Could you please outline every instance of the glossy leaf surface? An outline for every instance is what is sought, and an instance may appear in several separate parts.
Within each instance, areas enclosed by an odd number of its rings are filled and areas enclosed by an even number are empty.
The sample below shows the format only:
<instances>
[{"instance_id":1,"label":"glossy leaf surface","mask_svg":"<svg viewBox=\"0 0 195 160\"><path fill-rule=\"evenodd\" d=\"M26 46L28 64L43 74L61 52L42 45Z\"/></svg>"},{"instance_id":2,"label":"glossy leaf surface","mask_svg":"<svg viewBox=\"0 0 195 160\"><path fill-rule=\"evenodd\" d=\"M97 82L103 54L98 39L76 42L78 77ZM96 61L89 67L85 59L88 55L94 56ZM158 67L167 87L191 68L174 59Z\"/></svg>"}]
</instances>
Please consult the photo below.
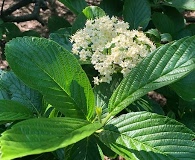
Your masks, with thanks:
<instances>
[{"instance_id":1,"label":"glossy leaf surface","mask_svg":"<svg viewBox=\"0 0 195 160\"><path fill-rule=\"evenodd\" d=\"M69 148L71 148L68 152L68 156L66 156L65 160L102 160L101 156L99 152L97 140L97 137L93 136L90 136L74 144Z\"/></svg>"},{"instance_id":2,"label":"glossy leaf surface","mask_svg":"<svg viewBox=\"0 0 195 160\"><path fill-rule=\"evenodd\" d=\"M64 118L57 117L59 118L45 118L31 119L24 121L20 122L15 125L9 130L5 131L0 139L2 156L1 159L2 160L12 159L27 155L36 154L53 151L57 149L65 147L69 145L77 142L84 138L89 136L101 127L102 125L98 123L94 123L92 124L87 121L80 119L68 118Z\"/></svg>"},{"instance_id":3,"label":"glossy leaf surface","mask_svg":"<svg viewBox=\"0 0 195 160\"><path fill-rule=\"evenodd\" d=\"M23 83L12 71L4 71L0 70L0 88L4 89L9 98L6 99L8 99L19 102L28 108L33 112L36 113L40 113L42 108L42 96L39 92L35 90L30 88ZM4 98L2 97L1 99L4 99L5 97Z\"/></svg>"},{"instance_id":4,"label":"glossy leaf surface","mask_svg":"<svg viewBox=\"0 0 195 160\"><path fill-rule=\"evenodd\" d=\"M133 159L166 160L195 160L195 144L193 140L195 137L195 133L193 132L182 124L172 119L152 113L146 112L133 112L128 114L119 116L118 118L115 118L111 121L105 126L103 131L100 136L101 140L114 151L122 156L127 159Z\"/></svg>"},{"instance_id":5,"label":"glossy leaf surface","mask_svg":"<svg viewBox=\"0 0 195 160\"><path fill-rule=\"evenodd\" d=\"M9 122L17 120L19 120L31 118L33 117L33 115L32 111L25 106L17 102L9 100L0 100L0 121L4 121Z\"/></svg>"},{"instance_id":6,"label":"glossy leaf surface","mask_svg":"<svg viewBox=\"0 0 195 160\"><path fill-rule=\"evenodd\" d=\"M125 21L129 23L130 27L130 29L139 29L137 28L142 27L144 29L146 28L150 20L151 12L150 6L147 0L126 0L124 4L123 15Z\"/></svg>"},{"instance_id":7,"label":"glossy leaf surface","mask_svg":"<svg viewBox=\"0 0 195 160\"><path fill-rule=\"evenodd\" d=\"M82 69L75 57L69 52L59 45L53 41L41 38L23 37L25 38L18 38L11 41L6 45L6 53L7 59L15 74L28 85L43 94L46 101L55 107L64 114L69 117L84 118L90 119L94 113L94 101L93 92L89 81L85 73Z\"/></svg>"},{"instance_id":8,"label":"glossy leaf surface","mask_svg":"<svg viewBox=\"0 0 195 160\"><path fill-rule=\"evenodd\" d=\"M195 69L195 50L194 52L195 44L195 37L191 37L189 38L185 38L163 46L159 48L149 55L130 72L122 81L113 94L110 100L109 105L109 112L113 115L118 113L134 101L139 98L151 91L172 83L176 81L185 76Z\"/></svg>"}]
</instances>

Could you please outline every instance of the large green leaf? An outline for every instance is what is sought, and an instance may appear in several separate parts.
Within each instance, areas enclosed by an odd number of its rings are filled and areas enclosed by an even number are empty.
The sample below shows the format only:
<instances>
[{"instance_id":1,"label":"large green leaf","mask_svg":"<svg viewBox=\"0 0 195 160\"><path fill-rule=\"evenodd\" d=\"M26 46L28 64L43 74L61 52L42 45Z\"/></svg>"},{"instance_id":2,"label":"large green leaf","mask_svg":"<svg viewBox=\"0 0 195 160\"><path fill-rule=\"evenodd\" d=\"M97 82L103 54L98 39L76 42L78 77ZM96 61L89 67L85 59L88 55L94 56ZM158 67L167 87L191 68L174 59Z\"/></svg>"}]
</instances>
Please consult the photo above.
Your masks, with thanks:
<instances>
[{"instance_id":1,"label":"large green leaf","mask_svg":"<svg viewBox=\"0 0 195 160\"><path fill-rule=\"evenodd\" d=\"M174 82L185 76L189 73L195 69L195 50L194 52L195 44L195 36L193 37L185 38L163 46L159 48L149 55L130 72L122 81L113 94L110 100L109 105L109 112L113 115L118 113L134 101L144 95L148 92L159 88Z\"/></svg>"},{"instance_id":2,"label":"large green leaf","mask_svg":"<svg viewBox=\"0 0 195 160\"><path fill-rule=\"evenodd\" d=\"M112 120L104 127L104 131L101 133L100 137L103 142L113 150L127 159L136 159L161 160L195 160L195 144L193 140L195 138L195 134L189 129L182 124L172 119L152 113L146 112L131 112L133 113L126 114Z\"/></svg>"},{"instance_id":3,"label":"large green leaf","mask_svg":"<svg viewBox=\"0 0 195 160\"><path fill-rule=\"evenodd\" d=\"M167 0L163 2L164 5L173 6L173 7L185 9L190 10L195 10L195 1L193 0Z\"/></svg>"},{"instance_id":4,"label":"large green leaf","mask_svg":"<svg viewBox=\"0 0 195 160\"><path fill-rule=\"evenodd\" d=\"M91 136L90 136L78 142L71 146L71 147L68 152L68 156L66 156L65 160L100 160L102 159L98 148L98 142L97 144L98 138L93 135Z\"/></svg>"},{"instance_id":5,"label":"large green leaf","mask_svg":"<svg viewBox=\"0 0 195 160\"><path fill-rule=\"evenodd\" d=\"M101 8L110 16L117 16L121 15L123 8L124 3L123 1L115 0L103 0L100 2L100 6L99 4L100 8Z\"/></svg>"},{"instance_id":6,"label":"large green leaf","mask_svg":"<svg viewBox=\"0 0 195 160\"><path fill-rule=\"evenodd\" d=\"M9 100L0 100L0 121L11 121L25 119L32 118L33 116L33 114L31 110L30 110L25 106L17 102Z\"/></svg>"},{"instance_id":7,"label":"large green leaf","mask_svg":"<svg viewBox=\"0 0 195 160\"><path fill-rule=\"evenodd\" d=\"M67 20L62 17L54 15L53 14L50 18L49 16L48 23L48 28L51 34L51 32L53 32L57 31L59 29L67 27L71 27L71 25Z\"/></svg>"},{"instance_id":8,"label":"large green leaf","mask_svg":"<svg viewBox=\"0 0 195 160\"><path fill-rule=\"evenodd\" d=\"M138 29L138 27L143 27L144 30L147 26L150 20L151 12L150 6L147 0L125 0L123 12L124 20L128 22L130 26L130 29Z\"/></svg>"},{"instance_id":9,"label":"large green leaf","mask_svg":"<svg viewBox=\"0 0 195 160\"><path fill-rule=\"evenodd\" d=\"M2 156L0 160L5 160L12 159L27 155L36 154L53 151L57 149L62 148L75 143L86 137L90 136L92 134L102 126L100 123L90 123L86 120L70 118L61 118L47 118L31 119L20 122L15 125L9 130L5 131L0 139Z\"/></svg>"},{"instance_id":10,"label":"large green leaf","mask_svg":"<svg viewBox=\"0 0 195 160\"><path fill-rule=\"evenodd\" d=\"M58 0L62 3L72 11L73 13L78 14L81 12L82 12L82 11L87 5L86 1L84 0Z\"/></svg>"},{"instance_id":11,"label":"large green leaf","mask_svg":"<svg viewBox=\"0 0 195 160\"><path fill-rule=\"evenodd\" d=\"M152 20L156 28L162 33L170 33L173 37L179 31L184 28L185 24L184 22L184 18L182 14L176 9L171 7L166 7L164 12L163 13L155 12L152 16Z\"/></svg>"},{"instance_id":12,"label":"large green leaf","mask_svg":"<svg viewBox=\"0 0 195 160\"><path fill-rule=\"evenodd\" d=\"M175 31L175 29L174 31L175 27L174 22L170 19L172 18L169 18L166 14L155 12L152 16L152 20L156 28L162 33L169 33L173 35Z\"/></svg>"},{"instance_id":13,"label":"large green leaf","mask_svg":"<svg viewBox=\"0 0 195 160\"><path fill-rule=\"evenodd\" d=\"M182 98L189 101L191 100L195 100L195 71L192 72L187 76L180 80L172 84L171 83L171 88Z\"/></svg>"},{"instance_id":14,"label":"large green leaf","mask_svg":"<svg viewBox=\"0 0 195 160\"><path fill-rule=\"evenodd\" d=\"M41 111L42 101L42 97L40 93L39 92L32 89L25 85L21 80L17 78L15 74L11 71L8 72L0 70L0 88L4 89L7 93L9 97L8 99L15 101L17 101L30 109L35 113L39 113ZM4 99L5 97L0 98L0 99Z\"/></svg>"},{"instance_id":15,"label":"large green leaf","mask_svg":"<svg viewBox=\"0 0 195 160\"><path fill-rule=\"evenodd\" d=\"M67 116L72 117L81 118L85 118L89 119L93 116L94 112L94 97L92 89L89 81L85 73L82 69L75 57L69 52L59 45L53 41L42 38L23 37L25 38L17 38L7 43L5 52L8 61L15 74L20 78L28 85L33 88L36 89L44 95L45 100Z\"/></svg>"}]
</instances>

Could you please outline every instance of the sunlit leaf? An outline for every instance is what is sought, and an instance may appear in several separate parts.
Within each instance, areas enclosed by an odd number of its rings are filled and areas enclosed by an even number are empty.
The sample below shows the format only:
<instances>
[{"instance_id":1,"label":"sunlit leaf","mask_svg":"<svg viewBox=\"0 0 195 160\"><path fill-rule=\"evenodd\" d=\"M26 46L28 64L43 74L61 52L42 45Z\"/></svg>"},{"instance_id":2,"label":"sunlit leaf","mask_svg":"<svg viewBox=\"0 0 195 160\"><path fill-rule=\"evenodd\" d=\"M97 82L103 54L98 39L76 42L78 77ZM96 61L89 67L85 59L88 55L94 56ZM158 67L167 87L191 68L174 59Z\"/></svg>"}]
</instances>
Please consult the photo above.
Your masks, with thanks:
<instances>
[{"instance_id":1,"label":"sunlit leaf","mask_svg":"<svg viewBox=\"0 0 195 160\"><path fill-rule=\"evenodd\" d=\"M112 116L118 113L134 101L139 98L151 91L172 83L176 81L185 76L195 69L195 50L194 52L195 44L195 37L188 37L190 38L185 38L163 46L159 48L149 55L130 72L122 81L111 97L109 104L109 111Z\"/></svg>"},{"instance_id":2,"label":"sunlit leaf","mask_svg":"<svg viewBox=\"0 0 195 160\"><path fill-rule=\"evenodd\" d=\"M87 121L81 119L67 118L63 118L57 117L59 118L45 118L31 119L20 122L15 125L9 130L5 131L0 139L1 147L1 153L2 151L1 160L12 159L28 155L36 154L53 151L57 149L65 147L69 145L77 142L84 138L89 136L101 127L102 125L98 123L94 123L92 124Z\"/></svg>"},{"instance_id":3,"label":"sunlit leaf","mask_svg":"<svg viewBox=\"0 0 195 160\"><path fill-rule=\"evenodd\" d=\"M50 40L42 38L23 37L25 38L17 38L7 43L5 52L9 64L16 75L28 85L33 88L37 90L44 95L45 100L67 116L72 117L81 118L85 118L89 119L93 116L94 112L94 98L92 89L89 81L85 73L82 69L77 60L72 54L56 43Z\"/></svg>"},{"instance_id":4,"label":"sunlit leaf","mask_svg":"<svg viewBox=\"0 0 195 160\"><path fill-rule=\"evenodd\" d=\"M182 124L172 119L152 113L146 112L133 112L125 115L122 115L117 118L115 118L111 121L105 126L103 131L100 136L101 140L114 151L122 156L127 159L136 159L143 160L141 159L156 160L193 160L195 156L195 147L194 149L195 144L193 140L195 137L195 133L193 132Z\"/></svg>"}]
</instances>

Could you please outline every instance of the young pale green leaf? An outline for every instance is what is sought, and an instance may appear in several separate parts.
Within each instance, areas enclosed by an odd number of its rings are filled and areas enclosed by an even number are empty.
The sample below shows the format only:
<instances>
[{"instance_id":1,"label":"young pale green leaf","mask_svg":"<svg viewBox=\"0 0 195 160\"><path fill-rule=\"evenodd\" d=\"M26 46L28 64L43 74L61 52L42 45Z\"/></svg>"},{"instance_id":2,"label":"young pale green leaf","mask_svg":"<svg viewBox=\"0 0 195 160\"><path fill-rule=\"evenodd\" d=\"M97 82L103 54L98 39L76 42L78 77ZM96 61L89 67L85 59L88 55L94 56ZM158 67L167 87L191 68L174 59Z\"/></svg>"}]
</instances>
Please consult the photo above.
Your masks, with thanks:
<instances>
[{"instance_id":1,"label":"young pale green leaf","mask_svg":"<svg viewBox=\"0 0 195 160\"><path fill-rule=\"evenodd\" d=\"M182 98L188 101L190 101L195 100L195 71L192 72L188 75L182 79L170 85L173 90Z\"/></svg>"},{"instance_id":2,"label":"young pale green leaf","mask_svg":"<svg viewBox=\"0 0 195 160\"><path fill-rule=\"evenodd\" d=\"M128 22L130 26L130 29L139 29L137 28L142 27L144 29L146 28L150 20L151 12L150 6L147 0L126 0L124 4L123 15L124 16L124 20Z\"/></svg>"},{"instance_id":3,"label":"young pale green leaf","mask_svg":"<svg viewBox=\"0 0 195 160\"><path fill-rule=\"evenodd\" d=\"M164 5L172 6L173 7L185 9L190 10L195 10L195 4L194 0L166 0L162 2Z\"/></svg>"},{"instance_id":4,"label":"young pale green leaf","mask_svg":"<svg viewBox=\"0 0 195 160\"><path fill-rule=\"evenodd\" d=\"M82 11L84 15L85 15L87 19L93 19L101 17L106 15L104 11L100 8L96 6L91 6L87 7Z\"/></svg>"},{"instance_id":5,"label":"young pale green leaf","mask_svg":"<svg viewBox=\"0 0 195 160\"><path fill-rule=\"evenodd\" d=\"M193 140L195 137L195 133L193 132L182 124L174 120L167 117L152 113L146 112L132 112L125 115L122 115L117 118L115 118L104 127L104 131L100 135L101 140L114 151L122 156L127 159L136 159L143 160L141 159L156 160L195 160L195 143Z\"/></svg>"},{"instance_id":6,"label":"young pale green leaf","mask_svg":"<svg viewBox=\"0 0 195 160\"><path fill-rule=\"evenodd\" d=\"M82 11L87 5L87 4L85 0L58 0L62 3L72 11L73 13L77 15L81 12L82 12Z\"/></svg>"},{"instance_id":7,"label":"young pale green leaf","mask_svg":"<svg viewBox=\"0 0 195 160\"><path fill-rule=\"evenodd\" d=\"M25 106L15 101L7 100L0 100L0 121L7 121L5 122L17 120L28 119L33 117L33 114L31 110L30 110Z\"/></svg>"},{"instance_id":8,"label":"young pale green leaf","mask_svg":"<svg viewBox=\"0 0 195 160\"><path fill-rule=\"evenodd\" d=\"M62 148L75 143L86 137L90 136L92 134L97 130L103 126L99 123L89 123L88 121L80 119L68 118L65 117L61 118L57 118L47 118L31 119L20 122L15 125L9 130L5 131L0 139L1 147L1 160L5 160L12 159L28 155L36 154L53 151L57 149Z\"/></svg>"},{"instance_id":9,"label":"young pale green leaf","mask_svg":"<svg viewBox=\"0 0 195 160\"><path fill-rule=\"evenodd\" d=\"M93 135L91 136L90 136L72 145L70 149L68 151L68 156L66 156L66 160L100 160L102 159L98 148L98 142L97 144L98 138Z\"/></svg>"},{"instance_id":10,"label":"young pale green leaf","mask_svg":"<svg viewBox=\"0 0 195 160\"><path fill-rule=\"evenodd\" d=\"M59 45L53 41L42 38L28 37L22 38L17 38L7 43L5 52L9 64L16 75L28 85L33 88L36 89L44 95L45 100L56 108L64 114L69 117L81 118L85 118L89 119L93 116L94 112L94 97L92 89L89 81L85 73L82 69L75 57L69 52Z\"/></svg>"},{"instance_id":11,"label":"young pale green leaf","mask_svg":"<svg viewBox=\"0 0 195 160\"><path fill-rule=\"evenodd\" d=\"M195 50L194 52L195 44L195 36L191 37L185 38L174 42L163 46L159 48L149 55L140 63L125 77L117 88L114 92L110 99L109 106L109 111L112 116L118 113L134 101L139 98L151 91L172 83L187 75L189 73L195 69Z\"/></svg>"},{"instance_id":12,"label":"young pale green leaf","mask_svg":"<svg viewBox=\"0 0 195 160\"><path fill-rule=\"evenodd\" d=\"M20 103L29 108L32 112L37 113L41 112L42 100L42 96L39 92L32 89L25 85L21 80L17 78L15 74L11 71L8 72L0 70L0 88L6 90L10 100L16 101Z\"/></svg>"},{"instance_id":13,"label":"young pale green leaf","mask_svg":"<svg viewBox=\"0 0 195 160\"><path fill-rule=\"evenodd\" d=\"M105 15L106 15L104 11L100 8L96 6L88 6L90 7L86 7L77 17L72 26L72 34L73 34L78 30L84 28L85 24L88 18L89 19L93 19L104 16Z\"/></svg>"}]
</instances>

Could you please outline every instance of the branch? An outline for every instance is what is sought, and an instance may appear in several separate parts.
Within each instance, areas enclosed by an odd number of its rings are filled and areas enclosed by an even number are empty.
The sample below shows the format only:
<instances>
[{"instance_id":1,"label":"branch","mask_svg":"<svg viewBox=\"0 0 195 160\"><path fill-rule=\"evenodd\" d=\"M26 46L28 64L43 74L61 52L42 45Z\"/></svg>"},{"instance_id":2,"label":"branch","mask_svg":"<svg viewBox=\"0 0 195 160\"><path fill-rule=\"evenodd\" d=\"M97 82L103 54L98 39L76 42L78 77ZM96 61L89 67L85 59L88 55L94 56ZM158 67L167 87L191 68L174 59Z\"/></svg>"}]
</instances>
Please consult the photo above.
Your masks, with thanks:
<instances>
[{"instance_id":1,"label":"branch","mask_svg":"<svg viewBox=\"0 0 195 160\"><path fill-rule=\"evenodd\" d=\"M0 17L6 22L23 22L31 20L36 20L43 25L44 25L44 23L41 19L39 14L40 12L41 7L44 10L48 9L47 4L46 6L45 0L23 0L21 1L20 1L16 4L7 9L8 10L2 11L2 12ZM31 3L35 3L34 8L34 9L31 14L20 16L15 16L11 15L12 13L18 9L19 9Z\"/></svg>"},{"instance_id":2,"label":"branch","mask_svg":"<svg viewBox=\"0 0 195 160\"><path fill-rule=\"evenodd\" d=\"M3 10L1 16L4 16L2 17L7 16L11 14L18 9L19 9L29 4L34 2L34 0L24 0L20 1L7 9L4 11Z\"/></svg>"}]
</instances>

